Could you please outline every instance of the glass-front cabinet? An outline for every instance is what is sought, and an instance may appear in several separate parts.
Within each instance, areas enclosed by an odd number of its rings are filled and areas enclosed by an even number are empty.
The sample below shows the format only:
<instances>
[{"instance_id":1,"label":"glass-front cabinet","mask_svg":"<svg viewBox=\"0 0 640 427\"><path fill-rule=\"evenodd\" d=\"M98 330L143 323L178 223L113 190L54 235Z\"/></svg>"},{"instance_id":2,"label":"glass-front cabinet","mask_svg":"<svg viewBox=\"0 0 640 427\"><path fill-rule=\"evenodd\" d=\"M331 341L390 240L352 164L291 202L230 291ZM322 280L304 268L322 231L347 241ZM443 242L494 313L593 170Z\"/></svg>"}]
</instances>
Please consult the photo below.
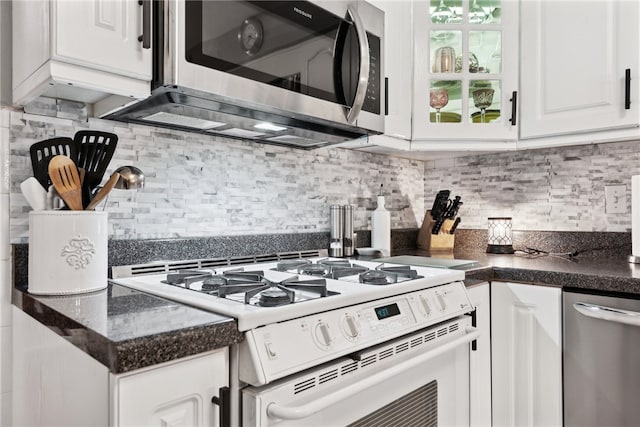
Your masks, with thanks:
<instances>
[{"instance_id":1,"label":"glass-front cabinet","mask_svg":"<svg viewBox=\"0 0 640 427\"><path fill-rule=\"evenodd\" d=\"M414 45L415 63L413 103L413 140L463 141L466 147L472 149L473 141L515 141L517 137L517 110L511 106L517 100L518 50L518 2L511 0L432 0L414 2Z\"/></svg>"}]
</instances>

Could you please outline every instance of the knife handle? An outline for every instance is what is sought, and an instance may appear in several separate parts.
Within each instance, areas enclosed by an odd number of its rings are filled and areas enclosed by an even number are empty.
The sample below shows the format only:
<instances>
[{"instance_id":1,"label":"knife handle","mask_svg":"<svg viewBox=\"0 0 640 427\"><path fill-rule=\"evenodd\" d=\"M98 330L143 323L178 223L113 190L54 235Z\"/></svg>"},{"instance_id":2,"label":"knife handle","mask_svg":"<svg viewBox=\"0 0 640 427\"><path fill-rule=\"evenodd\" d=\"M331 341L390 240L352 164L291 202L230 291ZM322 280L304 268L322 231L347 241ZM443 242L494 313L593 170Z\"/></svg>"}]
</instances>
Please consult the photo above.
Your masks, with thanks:
<instances>
[{"instance_id":1,"label":"knife handle","mask_svg":"<svg viewBox=\"0 0 640 427\"><path fill-rule=\"evenodd\" d=\"M457 217L452 226L450 230L449 231L450 234L454 234L455 231L457 227L461 221L461 218L459 217Z\"/></svg>"},{"instance_id":2,"label":"knife handle","mask_svg":"<svg viewBox=\"0 0 640 427\"><path fill-rule=\"evenodd\" d=\"M436 235L440 233L439 232L444 222L445 218L442 217L436 221L432 229L432 234Z\"/></svg>"}]
</instances>

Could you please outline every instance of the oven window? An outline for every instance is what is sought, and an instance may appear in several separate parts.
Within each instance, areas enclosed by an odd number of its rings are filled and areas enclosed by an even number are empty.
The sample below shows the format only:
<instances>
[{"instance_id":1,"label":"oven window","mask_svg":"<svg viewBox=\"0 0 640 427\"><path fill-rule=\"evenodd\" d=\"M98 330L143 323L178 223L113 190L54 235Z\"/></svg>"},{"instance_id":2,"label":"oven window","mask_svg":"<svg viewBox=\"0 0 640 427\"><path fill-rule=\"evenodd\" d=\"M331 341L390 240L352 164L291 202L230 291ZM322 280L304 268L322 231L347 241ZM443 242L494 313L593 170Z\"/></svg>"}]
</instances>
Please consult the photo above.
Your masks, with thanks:
<instances>
[{"instance_id":1,"label":"oven window","mask_svg":"<svg viewBox=\"0 0 640 427\"><path fill-rule=\"evenodd\" d=\"M354 48L351 23L326 11L314 4L302 1L202 1L188 0L186 4L186 60L193 63L314 97L344 104L350 102L359 65L352 62L344 63L341 58L358 58L357 41ZM339 63L334 64L336 38L347 38ZM335 75L342 73L342 77Z\"/></svg>"},{"instance_id":2,"label":"oven window","mask_svg":"<svg viewBox=\"0 0 640 427\"><path fill-rule=\"evenodd\" d=\"M406 427L437 427L438 423L437 402L437 382L435 380L405 395L357 421L348 425L348 427L364 427L380 425L380 421L383 420L385 425L401 426Z\"/></svg>"}]
</instances>

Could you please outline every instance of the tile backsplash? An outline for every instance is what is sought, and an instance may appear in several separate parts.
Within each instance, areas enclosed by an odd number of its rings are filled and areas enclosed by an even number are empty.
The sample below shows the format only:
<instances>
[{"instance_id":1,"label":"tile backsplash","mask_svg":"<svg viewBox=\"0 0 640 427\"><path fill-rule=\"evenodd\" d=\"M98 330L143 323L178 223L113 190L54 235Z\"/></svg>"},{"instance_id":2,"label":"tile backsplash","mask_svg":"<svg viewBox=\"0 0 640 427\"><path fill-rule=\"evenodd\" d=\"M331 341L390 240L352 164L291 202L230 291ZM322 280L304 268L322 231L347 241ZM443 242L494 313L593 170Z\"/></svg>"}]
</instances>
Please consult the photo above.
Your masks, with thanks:
<instances>
[{"instance_id":1,"label":"tile backsplash","mask_svg":"<svg viewBox=\"0 0 640 427\"><path fill-rule=\"evenodd\" d=\"M461 221L460 228L487 228L487 218L494 216L512 216L514 230L589 231L627 232L631 230L631 175L640 174L640 141L629 141L603 144L541 149L463 157L452 159L425 162L425 204L429 209L438 189L450 189L453 194L461 195L464 203L460 210ZM627 206L626 213L605 213L605 187L609 185L626 185Z\"/></svg>"},{"instance_id":2,"label":"tile backsplash","mask_svg":"<svg viewBox=\"0 0 640 427\"><path fill-rule=\"evenodd\" d=\"M81 108L74 112L72 104L57 105L43 102L27 110L38 115L17 111L11 111L9 146L10 150L11 181L10 225L12 243L25 243L28 239L28 206L20 191L19 184L32 174L28 147L35 142L58 136L72 137L77 130L92 129L113 132L120 138L105 179L117 166L136 165L146 174L145 189L138 191L113 190L105 207L109 214L110 237L116 239L135 239L276 233L319 232L329 231L329 204L350 204L356 205L354 223L356 231L370 228L370 213L375 207L376 195L382 183L387 194L386 205L391 212L392 228L415 228L420 226L424 212L424 162L397 158L337 148L328 148L306 151L198 134L89 118Z\"/></svg>"},{"instance_id":3,"label":"tile backsplash","mask_svg":"<svg viewBox=\"0 0 640 427\"><path fill-rule=\"evenodd\" d=\"M28 242L28 205L20 192L19 183L32 174L28 147L35 142L58 136L73 136L77 130L92 129L113 132L119 136L118 146L107 174L121 165L135 165L146 173L146 187L139 192L114 190L105 205L109 214L110 237L114 239L153 239L281 233L328 232L329 204L349 204L356 205L355 230L370 229L370 216L380 184L384 185L393 228L418 228L439 189L447 189L463 198L461 229L486 229L487 217L512 215L514 230L629 232L631 227L631 175L640 174L640 141L631 141L478 155L422 162L337 148L328 148L306 151L192 133L89 118L85 107L79 104L43 99L24 111L2 110L9 116L10 184L10 243ZM606 185L626 185L627 213L605 213L604 191Z\"/></svg>"}]
</instances>

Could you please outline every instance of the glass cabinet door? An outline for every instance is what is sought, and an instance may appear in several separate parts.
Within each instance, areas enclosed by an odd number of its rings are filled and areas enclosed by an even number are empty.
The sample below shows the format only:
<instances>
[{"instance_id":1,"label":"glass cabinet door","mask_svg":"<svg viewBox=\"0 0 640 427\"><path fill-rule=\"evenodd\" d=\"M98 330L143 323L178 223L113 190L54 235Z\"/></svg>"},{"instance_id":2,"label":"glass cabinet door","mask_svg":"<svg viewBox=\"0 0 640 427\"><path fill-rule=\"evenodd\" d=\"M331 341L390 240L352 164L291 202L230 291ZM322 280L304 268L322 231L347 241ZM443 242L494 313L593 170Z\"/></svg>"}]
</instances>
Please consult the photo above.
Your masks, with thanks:
<instances>
[{"instance_id":1,"label":"glass cabinet door","mask_svg":"<svg viewBox=\"0 0 640 427\"><path fill-rule=\"evenodd\" d=\"M414 75L414 139L515 140L517 136L517 128L510 123L512 92L517 90L518 38L518 2L507 0L430 0L414 2L416 68Z\"/></svg>"}]
</instances>

